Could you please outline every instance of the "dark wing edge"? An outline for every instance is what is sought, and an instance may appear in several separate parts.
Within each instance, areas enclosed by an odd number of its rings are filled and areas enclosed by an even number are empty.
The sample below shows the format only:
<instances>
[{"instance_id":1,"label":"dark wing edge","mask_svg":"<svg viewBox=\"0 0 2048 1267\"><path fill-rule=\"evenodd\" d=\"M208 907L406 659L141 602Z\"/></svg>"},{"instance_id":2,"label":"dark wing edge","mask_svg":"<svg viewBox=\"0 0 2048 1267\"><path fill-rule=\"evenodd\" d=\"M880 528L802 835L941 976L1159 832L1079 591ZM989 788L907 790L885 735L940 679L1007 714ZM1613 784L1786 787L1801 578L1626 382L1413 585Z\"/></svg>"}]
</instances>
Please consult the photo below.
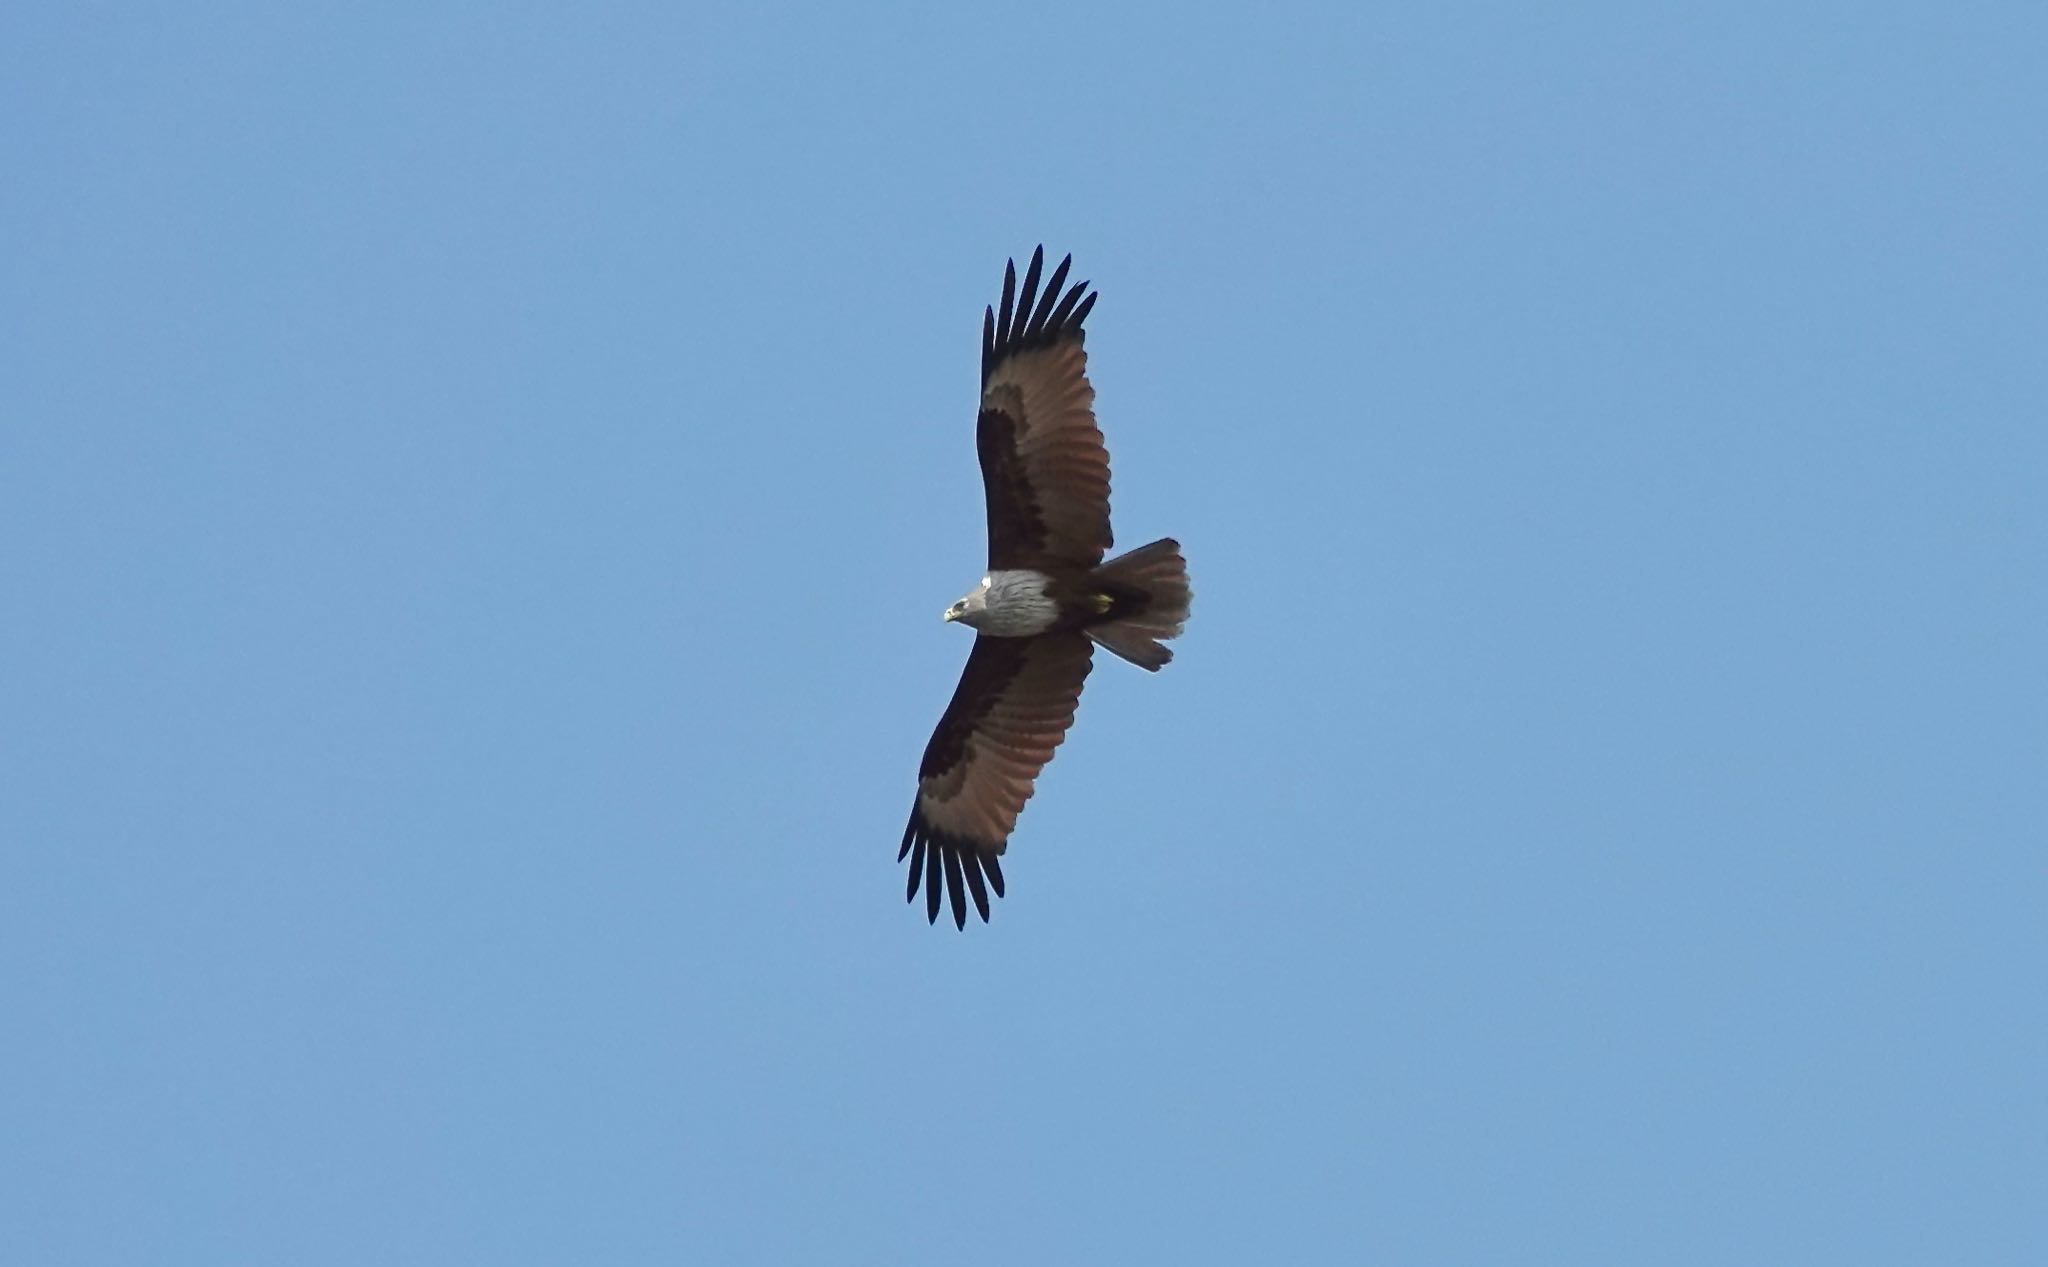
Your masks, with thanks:
<instances>
[{"instance_id":1,"label":"dark wing edge","mask_svg":"<svg viewBox=\"0 0 2048 1267\"><path fill-rule=\"evenodd\" d=\"M1069 337L1082 339L1082 324L1098 298L1086 281L1076 282L1061 295L1072 261L1071 253L1060 262L1040 295L1039 282L1045 249L1041 245L1035 249L1019 292L1014 260L1007 262L1000 308L985 308L981 382L984 390L1000 364L1021 352L1047 347Z\"/></svg>"}]
</instances>

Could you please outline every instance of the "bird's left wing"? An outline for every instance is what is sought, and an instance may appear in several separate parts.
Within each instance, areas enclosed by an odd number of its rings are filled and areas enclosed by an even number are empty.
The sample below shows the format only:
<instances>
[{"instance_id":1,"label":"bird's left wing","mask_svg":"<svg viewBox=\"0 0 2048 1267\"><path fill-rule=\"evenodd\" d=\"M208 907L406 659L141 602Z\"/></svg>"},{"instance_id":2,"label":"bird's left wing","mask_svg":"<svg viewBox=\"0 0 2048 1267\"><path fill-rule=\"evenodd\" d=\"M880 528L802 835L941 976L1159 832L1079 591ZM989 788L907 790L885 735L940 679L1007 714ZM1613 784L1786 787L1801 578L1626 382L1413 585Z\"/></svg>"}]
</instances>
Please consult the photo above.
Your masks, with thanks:
<instances>
[{"instance_id":1,"label":"bird's left wing","mask_svg":"<svg viewBox=\"0 0 2048 1267\"><path fill-rule=\"evenodd\" d=\"M1060 263L1039 293L1043 247L1035 251L1019 291L1013 262L1007 266L1000 308L989 308L985 315L982 363L983 391L977 425L977 449L984 480L988 514L989 566L993 569L1095 566L1112 544L1109 515L1110 474L1108 455L1093 413L1094 390L1087 377L1082 325L1097 298L1082 281L1063 291L1072 256Z\"/></svg>"},{"instance_id":2,"label":"bird's left wing","mask_svg":"<svg viewBox=\"0 0 2048 1267\"><path fill-rule=\"evenodd\" d=\"M989 890L1002 897L1004 885L999 859L1036 778L1068 731L1091 663L1089 639L1076 631L1027 638L977 637L960 682L923 756L917 793L898 859L910 858L906 900L925 888L928 919L936 923L941 903L941 876L957 926L964 928L968 896L985 923L989 917Z\"/></svg>"}]
</instances>

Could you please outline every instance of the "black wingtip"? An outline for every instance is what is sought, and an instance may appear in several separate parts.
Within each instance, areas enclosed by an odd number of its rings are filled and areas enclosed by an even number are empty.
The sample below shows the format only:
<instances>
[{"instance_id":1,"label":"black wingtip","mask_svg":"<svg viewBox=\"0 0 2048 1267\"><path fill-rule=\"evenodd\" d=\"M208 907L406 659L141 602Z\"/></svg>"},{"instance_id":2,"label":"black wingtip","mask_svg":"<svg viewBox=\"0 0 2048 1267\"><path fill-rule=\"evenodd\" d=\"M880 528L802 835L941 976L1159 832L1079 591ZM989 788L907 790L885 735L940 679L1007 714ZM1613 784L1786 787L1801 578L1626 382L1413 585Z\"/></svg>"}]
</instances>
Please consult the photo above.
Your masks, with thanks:
<instances>
[{"instance_id":1,"label":"black wingtip","mask_svg":"<svg viewBox=\"0 0 2048 1267\"><path fill-rule=\"evenodd\" d=\"M913 901L917 893L919 881L923 871L926 845L921 838L916 844L909 868L905 902Z\"/></svg>"},{"instance_id":2,"label":"black wingtip","mask_svg":"<svg viewBox=\"0 0 2048 1267\"><path fill-rule=\"evenodd\" d=\"M980 850L964 851L963 870L976 911L983 922L987 923L989 919L989 901L983 876Z\"/></svg>"},{"instance_id":3,"label":"black wingtip","mask_svg":"<svg viewBox=\"0 0 2048 1267\"><path fill-rule=\"evenodd\" d=\"M1044 329L1061 296L1062 288L1071 266L1072 258L1070 253L1056 268L1047 280L1043 294L1036 307L1028 324L1028 329Z\"/></svg>"},{"instance_id":4,"label":"black wingtip","mask_svg":"<svg viewBox=\"0 0 2048 1267\"><path fill-rule=\"evenodd\" d=\"M946 849L943 856L944 869L947 887L947 895L957 929L964 931L965 923L965 885L962 873L961 851L954 849Z\"/></svg>"},{"instance_id":5,"label":"black wingtip","mask_svg":"<svg viewBox=\"0 0 2048 1267\"><path fill-rule=\"evenodd\" d=\"M1008 342L1012 335L1016 273L1014 259L1006 262L1004 282L999 309L998 334L1000 342Z\"/></svg>"},{"instance_id":6,"label":"black wingtip","mask_svg":"<svg viewBox=\"0 0 2048 1267\"><path fill-rule=\"evenodd\" d=\"M1045 250L1042 244L1033 250L1020 289L1015 258L1006 261L1001 304L985 311L982 367L984 383L1006 357L1034 348L1048 346L1068 337L1079 338L1083 321L1097 298L1085 280L1062 292L1061 288L1071 269L1073 254L1064 256L1040 292Z\"/></svg>"},{"instance_id":7,"label":"black wingtip","mask_svg":"<svg viewBox=\"0 0 2048 1267\"><path fill-rule=\"evenodd\" d=\"M906 876L906 902L914 902L921 888L924 892L927 921L935 926L942 911L950 909L956 928L965 930L969 902L984 924L991 920L991 894L1000 899L1006 888L997 855L967 840L932 828L915 805L897 861L910 860Z\"/></svg>"},{"instance_id":8,"label":"black wingtip","mask_svg":"<svg viewBox=\"0 0 2048 1267\"><path fill-rule=\"evenodd\" d=\"M1036 304L1038 283L1040 279L1043 261L1043 246L1035 250L1027 268L1018 296L1011 331L1013 338L1021 334L1029 334L1031 330L1030 320Z\"/></svg>"},{"instance_id":9,"label":"black wingtip","mask_svg":"<svg viewBox=\"0 0 2048 1267\"><path fill-rule=\"evenodd\" d=\"M1068 324L1076 328L1080 327L1091 310L1099 296L1099 293L1091 292L1083 300L1070 318Z\"/></svg>"}]
</instances>

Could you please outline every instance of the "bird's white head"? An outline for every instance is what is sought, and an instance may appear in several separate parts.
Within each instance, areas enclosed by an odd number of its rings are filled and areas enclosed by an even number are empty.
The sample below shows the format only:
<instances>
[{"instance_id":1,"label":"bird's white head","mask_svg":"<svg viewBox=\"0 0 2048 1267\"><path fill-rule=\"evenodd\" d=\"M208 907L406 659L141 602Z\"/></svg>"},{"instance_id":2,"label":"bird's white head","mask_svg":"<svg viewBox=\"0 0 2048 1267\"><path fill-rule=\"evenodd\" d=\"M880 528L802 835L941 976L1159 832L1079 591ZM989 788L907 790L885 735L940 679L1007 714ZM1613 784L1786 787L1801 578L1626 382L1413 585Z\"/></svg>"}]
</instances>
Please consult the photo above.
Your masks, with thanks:
<instances>
[{"instance_id":1,"label":"bird's white head","mask_svg":"<svg viewBox=\"0 0 2048 1267\"><path fill-rule=\"evenodd\" d=\"M985 575L978 586L953 604L945 611L943 619L949 622L956 621L978 629L988 613L988 597L991 585L991 578Z\"/></svg>"},{"instance_id":2,"label":"bird's white head","mask_svg":"<svg viewBox=\"0 0 2048 1267\"><path fill-rule=\"evenodd\" d=\"M980 633L1005 637L1026 637L1044 633L1056 625L1059 614L1056 602L1046 593L1052 579L1044 573L1026 569L994 570L983 578L980 584L945 612L945 619L969 625Z\"/></svg>"}]
</instances>

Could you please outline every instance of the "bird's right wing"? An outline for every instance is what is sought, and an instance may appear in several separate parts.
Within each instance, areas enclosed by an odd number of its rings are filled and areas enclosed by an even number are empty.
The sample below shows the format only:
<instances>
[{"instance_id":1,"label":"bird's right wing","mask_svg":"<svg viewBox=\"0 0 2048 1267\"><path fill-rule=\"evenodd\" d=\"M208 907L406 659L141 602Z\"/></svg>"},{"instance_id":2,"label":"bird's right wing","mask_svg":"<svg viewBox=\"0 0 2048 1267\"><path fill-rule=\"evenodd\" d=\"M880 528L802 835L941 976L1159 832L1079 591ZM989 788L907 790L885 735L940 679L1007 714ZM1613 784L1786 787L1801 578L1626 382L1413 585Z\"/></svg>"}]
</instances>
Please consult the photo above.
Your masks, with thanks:
<instances>
[{"instance_id":1,"label":"bird's right wing","mask_svg":"<svg viewBox=\"0 0 2048 1267\"><path fill-rule=\"evenodd\" d=\"M956 925L964 928L968 896L985 923L989 917L988 890L1003 895L1003 878L998 860L1037 777L1070 727L1091 662L1091 642L1080 632L1061 632L1029 638L977 637L958 687L928 745L919 770L919 786L897 860L910 859L906 899L914 899L922 882L929 920L937 922L942 875Z\"/></svg>"},{"instance_id":2,"label":"bird's right wing","mask_svg":"<svg viewBox=\"0 0 2048 1267\"><path fill-rule=\"evenodd\" d=\"M990 568L1093 567L1112 545L1109 517L1110 470L1103 439L1093 414L1094 391L1087 377L1082 324L1097 298L1082 281L1062 293L1072 256L1060 262L1040 297L1038 286L1043 260L1043 247L1034 252L1020 293L1017 289L1014 261L1007 265L1001 305L985 312L982 365L983 388L977 427L977 447L987 498Z\"/></svg>"}]
</instances>

